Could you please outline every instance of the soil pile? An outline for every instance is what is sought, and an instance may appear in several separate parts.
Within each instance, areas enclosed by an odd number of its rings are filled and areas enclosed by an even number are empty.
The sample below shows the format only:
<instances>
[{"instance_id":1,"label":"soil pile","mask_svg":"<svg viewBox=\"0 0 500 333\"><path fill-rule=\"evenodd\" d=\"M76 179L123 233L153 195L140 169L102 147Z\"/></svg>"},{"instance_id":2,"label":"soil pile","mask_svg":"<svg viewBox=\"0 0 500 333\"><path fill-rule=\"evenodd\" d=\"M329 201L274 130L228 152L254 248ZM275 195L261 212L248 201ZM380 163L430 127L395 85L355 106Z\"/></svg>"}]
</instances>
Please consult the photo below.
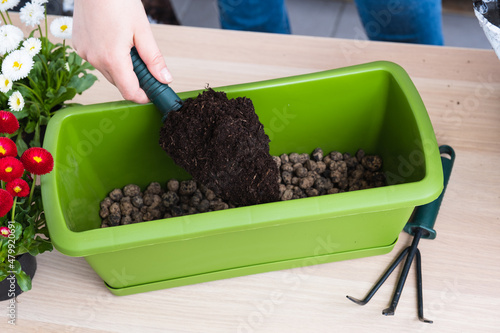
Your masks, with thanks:
<instances>
[{"instance_id":1,"label":"soil pile","mask_svg":"<svg viewBox=\"0 0 500 333\"><path fill-rule=\"evenodd\" d=\"M269 153L269 138L265 133L250 99L241 97L229 100L224 92L217 92L209 88L196 98L186 100L181 109L175 112L170 112L160 132L160 145L178 165L184 168L197 181L214 191L216 195L235 205L244 206L277 201L280 199L278 167Z\"/></svg>"}]
</instances>

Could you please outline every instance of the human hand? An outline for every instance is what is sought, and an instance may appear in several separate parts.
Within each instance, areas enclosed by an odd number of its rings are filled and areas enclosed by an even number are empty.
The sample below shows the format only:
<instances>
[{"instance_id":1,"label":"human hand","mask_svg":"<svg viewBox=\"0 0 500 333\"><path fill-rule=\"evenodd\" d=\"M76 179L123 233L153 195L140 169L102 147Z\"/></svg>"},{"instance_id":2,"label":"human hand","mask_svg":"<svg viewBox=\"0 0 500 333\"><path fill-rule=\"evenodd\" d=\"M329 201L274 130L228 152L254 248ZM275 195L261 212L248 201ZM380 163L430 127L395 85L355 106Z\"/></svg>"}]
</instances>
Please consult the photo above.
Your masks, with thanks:
<instances>
[{"instance_id":1,"label":"human hand","mask_svg":"<svg viewBox=\"0 0 500 333\"><path fill-rule=\"evenodd\" d=\"M166 66L164 59L155 41L141 0L75 0L73 28L73 46L79 55L90 63L97 69L112 83L117 87L125 99L139 103L147 103L149 100L144 91L140 88L138 80L134 72L130 54L131 47L135 46L139 54L151 73L158 81L167 84L172 82L172 77Z\"/></svg>"}]
</instances>

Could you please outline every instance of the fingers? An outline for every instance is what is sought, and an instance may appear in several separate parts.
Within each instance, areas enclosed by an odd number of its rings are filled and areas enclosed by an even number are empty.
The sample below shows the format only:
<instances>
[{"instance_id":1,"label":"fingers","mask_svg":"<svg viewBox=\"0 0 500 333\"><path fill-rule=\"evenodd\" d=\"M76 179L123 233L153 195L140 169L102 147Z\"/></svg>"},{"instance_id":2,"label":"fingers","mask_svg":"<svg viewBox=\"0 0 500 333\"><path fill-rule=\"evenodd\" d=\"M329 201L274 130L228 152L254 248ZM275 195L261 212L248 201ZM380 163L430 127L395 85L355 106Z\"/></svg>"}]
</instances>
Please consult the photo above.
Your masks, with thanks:
<instances>
[{"instance_id":1,"label":"fingers","mask_svg":"<svg viewBox=\"0 0 500 333\"><path fill-rule=\"evenodd\" d=\"M146 26L141 26L134 36L134 43L141 58L143 60L151 74L160 82L166 84L170 84L173 80L173 78L165 63L164 59L156 43L149 24Z\"/></svg>"},{"instance_id":2,"label":"fingers","mask_svg":"<svg viewBox=\"0 0 500 333\"><path fill-rule=\"evenodd\" d=\"M147 103L149 100L144 92L140 87L138 80L134 72L130 54L131 47L135 45L141 57L150 71L160 82L168 84L173 80L166 66L162 55L155 41L141 0L129 0L125 3L121 0L75 0L74 22L73 29L73 44L79 55L90 63L105 76L107 80L116 86L125 99L138 103Z\"/></svg>"},{"instance_id":3,"label":"fingers","mask_svg":"<svg viewBox=\"0 0 500 333\"><path fill-rule=\"evenodd\" d=\"M148 103L149 99L144 91L140 87L137 79L134 72L127 71L127 72L120 73L114 75L113 79L116 80L114 84L118 89L122 95L124 99L137 103L142 104ZM129 77L129 75L131 72L133 76ZM136 81L136 83L131 83L132 81Z\"/></svg>"},{"instance_id":4,"label":"fingers","mask_svg":"<svg viewBox=\"0 0 500 333\"><path fill-rule=\"evenodd\" d=\"M124 49L123 53L119 55L119 59L116 64L109 66L110 74L115 85L125 99L131 101L142 104L150 102L144 91L140 88L138 78L133 70L133 66L130 54L130 50L128 47Z\"/></svg>"},{"instance_id":5,"label":"fingers","mask_svg":"<svg viewBox=\"0 0 500 333\"><path fill-rule=\"evenodd\" d=\"M150 102L144 91L140 88L138 79L134 72L129 50L126 46L116 50L111 54L109 53L105 56L100 55L94 58L90 55L88 60L98 70L104 75L106 79L117 87L124 99L142 104Z\"/></svg>"}]
</instances>

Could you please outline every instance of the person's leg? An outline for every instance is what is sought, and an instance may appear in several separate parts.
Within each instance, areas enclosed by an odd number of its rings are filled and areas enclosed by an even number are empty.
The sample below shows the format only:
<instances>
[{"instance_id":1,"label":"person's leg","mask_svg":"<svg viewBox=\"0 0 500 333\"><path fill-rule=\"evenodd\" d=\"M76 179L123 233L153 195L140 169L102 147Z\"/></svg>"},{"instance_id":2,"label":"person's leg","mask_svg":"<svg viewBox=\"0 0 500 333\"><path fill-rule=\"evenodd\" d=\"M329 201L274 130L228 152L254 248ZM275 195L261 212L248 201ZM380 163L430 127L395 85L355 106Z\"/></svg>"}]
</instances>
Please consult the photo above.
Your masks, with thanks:
<instances>
[{"instance_id":1,"label":"person's leg","mask_svg":"<svg viewBox=\"0 0 500 333\"><path fill-rule=\"evenodd\" d=\"M403 42L424 44L443 45L442 22L442 9L441 0L355 0L358 10L361 19L368 37L373 40Z\"/></svg>"},{"instance_id":2,"label":"person's leg","mask_svg":"<svg viewBox=\"0 0 500 333\"><path fill-rule=\"evenodd\" d=\"M291 33L286 5L284 0L218 0L221 25L224 29L280 33L288 34Z\"/></svg>"},{"instance_id":3,"label":"person's leg","mask_svg":"<svg viewBox=\"0 0 500 333\"><path fill-rule=\"evenodd\" d=\"M170 0L141 0L144 6L149 19L153 22L163 24L180 25L179 21L173 8Z\"/></svg>"}]
</instances>

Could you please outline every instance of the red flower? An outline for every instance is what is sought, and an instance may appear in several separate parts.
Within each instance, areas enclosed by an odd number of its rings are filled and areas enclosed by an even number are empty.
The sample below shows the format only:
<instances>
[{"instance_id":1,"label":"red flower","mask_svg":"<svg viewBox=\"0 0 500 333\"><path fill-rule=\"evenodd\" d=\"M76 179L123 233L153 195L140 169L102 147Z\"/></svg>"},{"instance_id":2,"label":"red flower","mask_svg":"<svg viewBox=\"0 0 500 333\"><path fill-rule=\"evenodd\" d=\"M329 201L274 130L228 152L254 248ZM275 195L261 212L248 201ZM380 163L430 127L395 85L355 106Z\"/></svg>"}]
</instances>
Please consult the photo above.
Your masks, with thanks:
<instances>
[{"instance_id":1,"label":"red flower","mask_svg":"<svg viewBox=\"0 0 500 333\"><path fill-rule=\"evenodd\" d=\"M11 156L16 157L17 155L17 148L15 143L11 139L4 137L0 137L0 158L8 156Z\"/></svg>"},{"instance_id":2,"label":"red flower","mask_svg":"<svg viewBox=\"0 0 500 333\"><path fill-rule=\"evenodd\" d=\"M2 217L6 215L11 209L13 205L13 198L10 194L10 193L3 189L0 189L0 217Z\"/></svg>"},{"instance_id":3,"label":"red flower","mask_svg":"<svg viewBox=\"0 0 500 333\"><path fill-rule=\"evenodd\" d=\"M6 190L14 197L25 197L29 194L30 190L28 183L22 179L18 178L12 181L7 183L6 186Z\"/></svg>"},{"instance_id":4,"label":"red flower","mask_svg":"<svg viewBox=\"0 0 500 333\"><path fill-rule=\"evenodd\" d=\"M1 110L0 113L0 133L5 133L12 134L17 131L19 127L19 123L16 117L10 112Z\"/></svg>"},{"instance_id":5,"label":"red flower","mask_svg":"<svg viewBox=\"0 0 500 333\"><path fill-rule=\"evenodd\" d=\"M10 234L11 233L9 228L4 226L2 227L0 227L0 235L7 238Z\"/></svg>"},{"instance_id":6,"label":"red flower","mask_svg":"<svg viewBox=\"0 0 500 333\"><path fill-rule=\"evenodd\" d=\"M21 160L25 168L30 172L36 175L43 175L48 173L52 171L54 164L53 158L51 154L46 149L37 147L33 147L25 151L21 157Z\"/></svg>"},{"instance_id":7,"label":"red flower","mask_svg":"<svg viewBox=\"0 0 500 333\"><path fill-rule=\"evenodd\" d=\"M11 156L8 156L0 159L0 180L4 181L9 182L13 180L22 176L24 172L24 167L22 163L18 159Z\"/></svg>"}]
</instances>

